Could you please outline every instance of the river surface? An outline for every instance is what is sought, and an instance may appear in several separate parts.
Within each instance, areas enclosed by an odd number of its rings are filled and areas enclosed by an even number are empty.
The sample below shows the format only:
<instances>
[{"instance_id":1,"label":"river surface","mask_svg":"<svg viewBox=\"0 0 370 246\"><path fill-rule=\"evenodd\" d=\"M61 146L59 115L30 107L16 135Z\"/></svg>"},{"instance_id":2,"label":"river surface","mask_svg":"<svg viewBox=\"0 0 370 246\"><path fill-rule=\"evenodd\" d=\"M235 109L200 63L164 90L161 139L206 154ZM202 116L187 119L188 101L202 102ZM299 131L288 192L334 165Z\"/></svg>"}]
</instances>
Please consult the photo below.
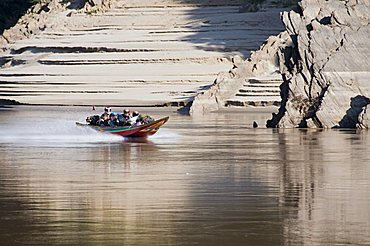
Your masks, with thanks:
<instances>
[{"instance_id":1,"label":"river surface","mask_svg":"<svg viewBox=\"0 0 370 246\"><path fill-rule=\"evenodd\" d=\"M248 113L222 113L196 119L186 116L181 116L167 109L144 109L156 117L170 115L170 121L154 136L145 141L124 139L75 126L74 121L83 121L85 116L93 113L90 108L29 107L0 108L0 245L349 245L370 245L370 133L366 131L275 129L251 128L253 120L257 120L261 126L266 114Z\"/></svg>"}]
</instances>

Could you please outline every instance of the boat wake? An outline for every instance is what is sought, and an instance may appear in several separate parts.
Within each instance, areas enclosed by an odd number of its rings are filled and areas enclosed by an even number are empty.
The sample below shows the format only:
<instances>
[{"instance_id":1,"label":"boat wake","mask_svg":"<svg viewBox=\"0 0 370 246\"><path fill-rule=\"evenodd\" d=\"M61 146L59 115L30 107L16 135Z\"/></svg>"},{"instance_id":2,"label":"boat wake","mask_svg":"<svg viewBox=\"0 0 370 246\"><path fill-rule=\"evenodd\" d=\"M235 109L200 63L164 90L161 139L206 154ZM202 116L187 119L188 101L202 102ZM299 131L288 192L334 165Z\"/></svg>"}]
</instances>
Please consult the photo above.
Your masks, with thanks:
<instances>
[{"instance_id":1,"label":"boat wake","mask_svg":"<svg viewBox=\"0 0 370 246\"><path fill-rule=\"evenodd\" d=\"M155 143L161 143L165 142L168 143L172 143L177 142L181 135L174 132L168 129L164 128L158 131L158 133L150 137L149 139Z\"/></svg>"},{"instance_id":2,"label":"boat wake","mask_svg":"<svg viewBox=\"0 0 370 246\"><path fill-rule=\"evenodd\" d=\"M70 120L54 120L56 121L40 122L36 122L32 124L17 122L11 125L7 124L1 124L0 127L5 130L0 131L0 144L23 146L61 147L81 147L102 144L120 143L127 140L121 136L105 133L98 132L90 128L76 126L75 122ZM156 135L150 137L149 140L154 143L172 142L179 138L179 135L172 132L166 129L160 129Z\"/></svg>"},{"instance_id":3,"label":"boat wake","mask_svg":"<svg viewBox=\"0 0 370 246\"><path fill-rule=\"evenodd\" d=\"M81 128L76 126L74 121L65 121L57 120L59 121L39 122L32 124L17 123L10 125L1 125L1 129L8 129L5 131L0 131L0 143L8 144L25 145L50 146L62 145L66 148L69 144L72 147L82 144L107 143L122 141L122 137L109 134L100 133L88 128Z\"/></svg>"}]
</instances>

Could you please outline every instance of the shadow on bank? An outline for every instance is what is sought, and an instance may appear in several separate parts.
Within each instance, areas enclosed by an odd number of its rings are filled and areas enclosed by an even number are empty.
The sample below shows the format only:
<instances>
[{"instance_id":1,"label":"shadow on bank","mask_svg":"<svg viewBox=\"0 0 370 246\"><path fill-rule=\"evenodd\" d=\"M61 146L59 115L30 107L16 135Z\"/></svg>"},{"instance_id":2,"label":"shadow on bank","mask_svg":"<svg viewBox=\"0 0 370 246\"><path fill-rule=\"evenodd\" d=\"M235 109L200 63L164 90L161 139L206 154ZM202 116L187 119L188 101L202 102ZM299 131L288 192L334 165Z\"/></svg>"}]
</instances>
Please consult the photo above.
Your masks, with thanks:
<instances>
[{"instance_id":1,"label":"shadow on bank","mask_svg":"<svg viewBox=\"0 0 370 246\"><path fill-rule=\"evenodd\" d=\"M175 26L175 28L184 28L192 30L191 34L187 35L185 40L195 44L197 48L207 51L214 51L223 53L227 56L239 55L245 59L250 56L250 52L258 49L269 36L278 34L284 29L280 17L280 12L291 9L298 0L278 0L274 1L268 0L232 0L228 1L222 0L187 0L183 1L177 0L173 0L183 6L189 5L189 9L184 12L189 16L189 22L182 26Z\"/></svg>"},{"instance_id":2,"label":"shadow on bank","mask_svg":"<svg viewBox=\"0 0 370 246\"><path fill-rule=\"evenodd\" d=\"M40 0L0 0L0 35L3 34L4 30L8 29L14 26L18 21L27 11L29 9L37 4L43 2ZM68 8L73 9L79 9L83 7L88 0L62 0L61 3L65 4L69 4ZM48 12L47 5L43 5L39 11L43 11Z\"/></svg>"},{"instance_id":3,"label":"shadow on bank","mask_svg":"<svg viewBox=\"0 0 370 246\"><path fill-rule=\"evenodd\" d=\"M191 42L198 49L212 52L217 52L221 54L232 62L236 63L249 58L252 52L258 50L270 36L275 36L283 31L284 27L280 17L281 12L288 11L296 6L298 0L279 0L275 1L267 0L233 0L229 1L219 0L191 0L183 1L175 0L179 6L190 6L184 11L190 20L182 26L174 26L174 31L179 32L182 30L188 32L183 41ZM186 106L178 111L183 114L188 114L194 97L188 97ZM208 81L211 84L215 81ZM218 71L222 73L228 71Z\"/></svg>"},{"instance_id":4,"label":"shadow on bank","mask_svg":"<svg viewBox=\"0 0 370 246\"><path fill-rule=\"evenodd\" d=\"M360 116L362 113L366 113L366 109L367 107L370 103L370 99L367 97L360 95L358 95L352 98L351 99L350 107L346 112L346 113L341 120L338 125L333 128L339 128L354 129L358 128L359 124L360 125L364 123L360 121Z\"/></svg>"}]
</instances>

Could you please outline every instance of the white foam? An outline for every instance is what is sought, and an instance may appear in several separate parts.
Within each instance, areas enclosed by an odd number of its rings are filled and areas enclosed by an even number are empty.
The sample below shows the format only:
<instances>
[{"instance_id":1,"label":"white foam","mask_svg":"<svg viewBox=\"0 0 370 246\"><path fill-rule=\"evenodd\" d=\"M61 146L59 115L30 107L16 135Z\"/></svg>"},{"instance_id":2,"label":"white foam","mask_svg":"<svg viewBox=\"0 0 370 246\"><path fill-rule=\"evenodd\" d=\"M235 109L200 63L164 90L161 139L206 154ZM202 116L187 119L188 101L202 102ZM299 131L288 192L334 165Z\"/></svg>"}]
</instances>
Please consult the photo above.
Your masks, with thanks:
<instances>
[{"instance_id":1,"label":"white foam","mask_svg":"<svg viewBox=\"0 0 370 246\"><path fill-rule=\"evenodd\" d=\"M162 142L170 143L177 142L181 137L181 135L172 131L169 129L161 128L156 134L150 137L150 140L156 143L164 143Z\"/></svg>"},{"instance_id":2,"label":"white foam","mask_svg":"<svg viewBox=\"0 0 370 246\"><path fill-rule=\"evenodd\" d=\"M47 121L41 121L29 123L23 122L16 122L11 125L9 123L0 125L0 143L11 144L19 146L66 147L79 147L88 145L90 146L99 143L117 143L127 140L124 138L113 134L97 132L93 129L86 127L77 126L74 121L66 120L51 120ZM178 141L182 136L167 129L160 129L157 133L149 138L150 141L157 144L172 143Z\"/></svg>"},{"instance_id":3,"label":"white foam","mask_svg":"<svg viewBox=\"0 0 370 246\"><path fill-rule=\"evenodd\" d=\"M86 143L113 142L118 142L123 140L122 137L110 134L101 133L86 127L79 127L75 125L75 122L71 121L49 121L47 122L35 122L31 124L25 123L20 123L16 122L12 125L1 125L0 138L0 143L30 145L40 145L42 146L56 144L69 144L73 145L77 144Z\"/></svg>"}]
</instances>

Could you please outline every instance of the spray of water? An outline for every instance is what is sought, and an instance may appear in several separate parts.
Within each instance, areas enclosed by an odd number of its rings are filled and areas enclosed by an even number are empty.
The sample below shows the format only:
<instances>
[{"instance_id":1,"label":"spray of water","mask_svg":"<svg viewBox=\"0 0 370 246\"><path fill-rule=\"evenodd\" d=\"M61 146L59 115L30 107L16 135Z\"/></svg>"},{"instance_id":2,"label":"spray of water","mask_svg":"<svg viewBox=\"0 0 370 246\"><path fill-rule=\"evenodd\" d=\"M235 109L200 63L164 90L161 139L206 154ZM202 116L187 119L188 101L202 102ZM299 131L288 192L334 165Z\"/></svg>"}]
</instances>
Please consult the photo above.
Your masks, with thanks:
<instances>
[{"instance_id":1,"label":"spray of water","mask_svg":"<svg viewBox=\"0 0 370 246\"><path fill-rule=\"evenodd\" d=\"M165 128L161 128L156 134L150 137L150 140L156 143L162 143L164 142L169 143L173 143L177 141L181 136L181 135L177 133Z\"/></svg>"},{"instance_id":2,"label":"spray of water","mask_svg":"<svg viewBox=\"0 0 370 246\"><path fill-rule=\"evenodd\" d=\"M8 123L0 125L0 143L21 146L31 146L56 147L60 146L67 147L79 147L89 145L93 145L105 143L117 143L127 140L119 136L111 134L98 132L90 128L77 126L74 121L68 120L49 120L47 121L32 122L32 124L25 122L13 122L13 124ZM165 143L176 141L179 137L179 135L167 129L161 129L158 133L149 139L154 143Z\"/></svg>"},{"instance_id":3,"label":"spray of water","mask_svg":"<svg viewBox=\"0 0 370 246\"><path fill-rule=\"evenodd\" d=\"M39 122L33 122L32 124L21 122L15 122L12 124L1 125L2 130L0 132L0 143L23 145L46 145L71 144L71 145L88 143L111 142L123 141L121 137L110 134L105 134L97 132L92 129L76 126L73 121L53 120L55 121Z\"/></svg>"}]
</instances>

